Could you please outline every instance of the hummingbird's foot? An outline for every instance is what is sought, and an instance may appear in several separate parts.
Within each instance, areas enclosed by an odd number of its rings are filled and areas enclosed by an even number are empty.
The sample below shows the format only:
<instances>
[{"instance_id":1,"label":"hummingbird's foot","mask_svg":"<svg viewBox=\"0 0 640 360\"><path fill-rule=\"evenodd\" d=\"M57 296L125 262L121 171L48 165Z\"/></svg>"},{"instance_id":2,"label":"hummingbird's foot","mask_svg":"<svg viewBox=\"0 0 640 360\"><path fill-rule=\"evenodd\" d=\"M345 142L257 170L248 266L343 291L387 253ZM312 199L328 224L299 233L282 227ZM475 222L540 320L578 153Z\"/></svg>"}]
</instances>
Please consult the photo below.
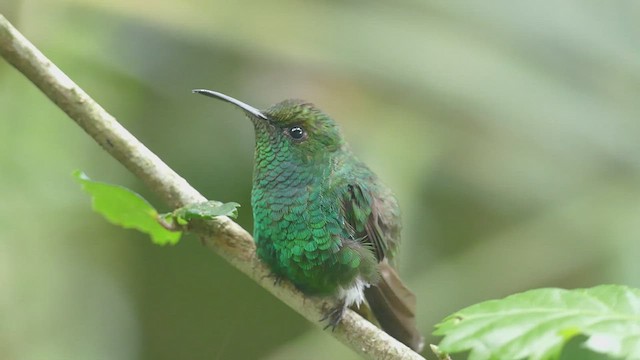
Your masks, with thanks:
<instances>
[{"instance_id":1,"label":"hummingbird's foot","mask_svg":"<svg viewBox=\"0 0 640 360\"><path fill-rule=\"evenodd\" d=\"M322 322L328 319L329 323L322 329L325 330L330 327L333 332L342 319L345 313L347 307L344 301L340 301L340 302L319 320Z\"/></svg>"},{"instance_id":2,"label":"hummingbird's foot","mask_svg":"<svg viewBox=\"0 0 640 360\"><path fill-rule=\"evenodd\" d=\"M275 286L279 286L285 278L282 276L274 272L270 272L268 275L264 275L261 279L264 279L272 277L273 279L273 285Z\"/></svg>"},{"instance_id":3,"label":"hummingbird's foot","mask_svg":"<svg viewBox=\"0 0 640 360\"><path fill-rule=\"evenodd\" d=\"M274 278L273 286L279 286L283 280L285 278L281 276L276 274L272 274L272 275Z\"/></svg>"}]
</instances>

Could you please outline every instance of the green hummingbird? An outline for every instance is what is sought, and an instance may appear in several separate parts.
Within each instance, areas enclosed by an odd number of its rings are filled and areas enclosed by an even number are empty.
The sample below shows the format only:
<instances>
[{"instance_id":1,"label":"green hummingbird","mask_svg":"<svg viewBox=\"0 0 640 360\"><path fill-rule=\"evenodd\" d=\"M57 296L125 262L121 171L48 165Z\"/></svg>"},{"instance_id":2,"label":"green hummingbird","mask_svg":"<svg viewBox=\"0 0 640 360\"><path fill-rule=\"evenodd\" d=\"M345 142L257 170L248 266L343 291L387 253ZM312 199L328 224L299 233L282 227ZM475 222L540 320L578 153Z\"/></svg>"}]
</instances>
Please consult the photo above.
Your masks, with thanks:
<instances>
[{"instance_id":1,"label":"green hummingbird","mask_svg":"<svg viewBox=\"0 0 640 360\"><path fill-rule=\"evenodd\" d=\"M339 305L324 317L334 329L340 321L347 307L359 307L365 300L384 331L418 352L423 348L423 338L416 327L415 312L416 302L414 294L402 283L391 262L400 240L400 220L398 203L394 195L363 162L356 158L345 141L335 121L311 103L300 100L284 100L262 111L226 95L211 90L197 89L192 92L223 100L241 108L254 125L256 139L253 184L251 198L254 221L254 237L258 257L266 263L277 278L286 278L305 294L319 296L335 296Z\"/></svg>"}]
</instances>

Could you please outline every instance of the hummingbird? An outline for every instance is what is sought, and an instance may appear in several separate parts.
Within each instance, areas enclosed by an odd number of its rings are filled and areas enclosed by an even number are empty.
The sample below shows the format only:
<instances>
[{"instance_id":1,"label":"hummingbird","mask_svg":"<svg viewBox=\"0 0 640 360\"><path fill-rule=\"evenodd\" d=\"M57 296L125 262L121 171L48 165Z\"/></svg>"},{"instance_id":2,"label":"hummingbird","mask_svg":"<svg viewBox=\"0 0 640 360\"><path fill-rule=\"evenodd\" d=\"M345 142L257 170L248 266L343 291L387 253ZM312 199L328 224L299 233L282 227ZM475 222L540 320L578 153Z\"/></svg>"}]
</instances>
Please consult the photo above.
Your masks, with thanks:
<instances>
[{"instance_id":1,"label":"hummingbird","mask_svg":"<svg viewBox=\"0 0 640 360\"><path fill-rule=\"evenodd\" d=\"M363 162L355 156L346 142L336 122L312 103L296 99L284 100L264 110L259 110L241 101L218 92L196 88L193 92L226 101L242 109L254 126L255 134L254 168L251 201L254 220L254 238L258 258L267 264L277 279L287 279L306 295L336 298L338 305L329 311L322 320L328 320L330 326L336 328L348 307L357 307L366 302L383 330L418 353L423 349L424 340L416 326L416 297L402 282L393 265L393 259L400 241L401 222L398 203L394 195Z\"/></svg>"}]
</instances>

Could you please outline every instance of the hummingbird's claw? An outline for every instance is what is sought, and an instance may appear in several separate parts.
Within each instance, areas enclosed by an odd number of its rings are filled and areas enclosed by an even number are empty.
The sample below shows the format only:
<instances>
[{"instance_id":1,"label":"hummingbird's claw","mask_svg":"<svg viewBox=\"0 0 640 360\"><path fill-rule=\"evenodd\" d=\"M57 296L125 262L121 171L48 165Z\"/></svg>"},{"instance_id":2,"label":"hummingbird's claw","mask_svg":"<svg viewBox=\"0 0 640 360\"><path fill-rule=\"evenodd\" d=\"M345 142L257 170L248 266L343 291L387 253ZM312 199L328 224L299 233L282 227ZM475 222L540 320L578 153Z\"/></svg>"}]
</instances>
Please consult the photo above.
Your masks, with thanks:
<instances>
[{"instance_id":1,"label":"hummingbird's claw","mask_svg":"<svg viewBox=\"0 0 640 360\"><path fill-rule=\"evenodd\" d=\"M346 306L344 301L339 302L339 303L320 319L320 322L327 320L329 321L327 325L322 329L325 330L331 326L332 333L338 325L342 319L344 315L346 310Z\"/></svg>"},{"instance_id":2,"label":"hummingbird's claw","mask_svg":"<svg viewBox=\"0 0 640 360\"><path fill-rule=\"evenodd\" d=\"M274 272L270 272L269 274L263 276L261 279L265 279L271 277L273 277L273 285L275 286L279 286L285 278L282 276Z\"/></svg>"},{"instance_id":3,"label":"hummingbird's claw","mask_svg":"<svg viewBox=\"0 0 640 360\"><path fill-rule=\"evenodd\" d=\"M284 278L281 276L276 274L272 274L274 278L273 286L279 286L283 280Z\"/></svg>"}]
</instances>

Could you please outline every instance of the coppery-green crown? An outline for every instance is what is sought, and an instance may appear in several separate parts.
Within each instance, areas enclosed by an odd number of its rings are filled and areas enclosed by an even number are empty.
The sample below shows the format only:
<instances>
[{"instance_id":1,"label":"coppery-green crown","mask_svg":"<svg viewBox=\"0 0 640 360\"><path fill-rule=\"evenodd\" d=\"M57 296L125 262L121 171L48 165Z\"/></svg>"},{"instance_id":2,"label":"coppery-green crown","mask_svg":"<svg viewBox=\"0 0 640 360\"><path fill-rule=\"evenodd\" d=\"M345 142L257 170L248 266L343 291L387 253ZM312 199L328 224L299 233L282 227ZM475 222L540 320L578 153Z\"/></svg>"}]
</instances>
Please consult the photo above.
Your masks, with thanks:
<instances>
[{"instance_id":1,"label":"coppery-green crown","mask_svg":"<svg viewBox=\"0 0 640 360\"><path fill-rule=\"evenodd\" d=\"M339 149L345 144L339 128L334 120L311 103L297 99L289 99L278 103L261 112L267 117L267 122L285 135L286 139L282 140L290 141L298 147L311 151L316 151L331 152ZM278 136L276 133L271 136Z\"/></svg>"}]
</instances>

